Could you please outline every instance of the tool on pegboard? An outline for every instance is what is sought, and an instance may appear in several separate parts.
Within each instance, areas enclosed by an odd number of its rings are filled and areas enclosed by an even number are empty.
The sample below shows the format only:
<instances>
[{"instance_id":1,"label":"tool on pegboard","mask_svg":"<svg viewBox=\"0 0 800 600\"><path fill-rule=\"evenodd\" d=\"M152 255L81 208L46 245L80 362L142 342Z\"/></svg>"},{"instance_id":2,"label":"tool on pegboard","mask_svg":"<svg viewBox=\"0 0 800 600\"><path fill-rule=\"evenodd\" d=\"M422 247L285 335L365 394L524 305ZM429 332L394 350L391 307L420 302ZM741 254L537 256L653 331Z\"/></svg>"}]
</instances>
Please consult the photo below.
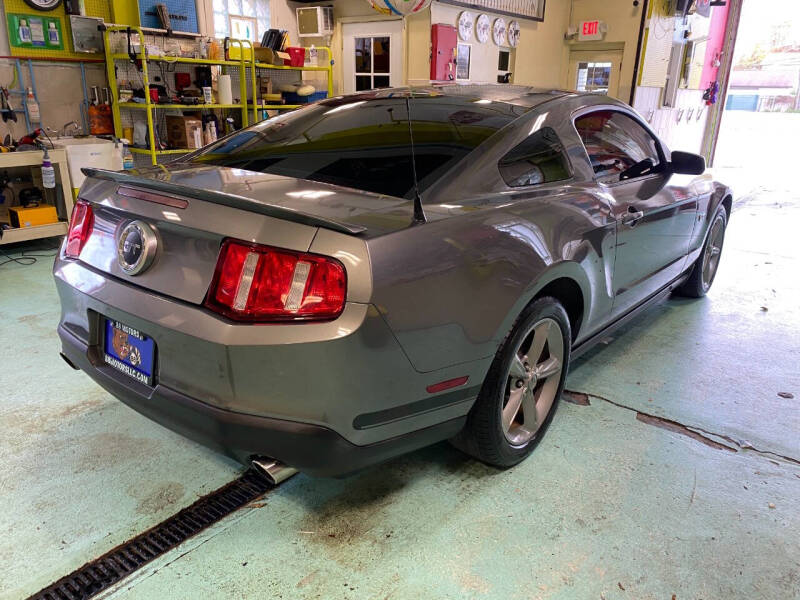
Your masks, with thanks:
<instances>
[{"instance_id":1,"label":"tool on pegboard","mask_svg":"<svg viewBox=\"0 0 800 600\"><path fill-rule=\"evenodd\" d=\"M4 87L0 87L0 114L4 123L10 120L17 123L17 118L16 113L9 101L9 93L8 89Z\"/></svg>"}]
</instances>

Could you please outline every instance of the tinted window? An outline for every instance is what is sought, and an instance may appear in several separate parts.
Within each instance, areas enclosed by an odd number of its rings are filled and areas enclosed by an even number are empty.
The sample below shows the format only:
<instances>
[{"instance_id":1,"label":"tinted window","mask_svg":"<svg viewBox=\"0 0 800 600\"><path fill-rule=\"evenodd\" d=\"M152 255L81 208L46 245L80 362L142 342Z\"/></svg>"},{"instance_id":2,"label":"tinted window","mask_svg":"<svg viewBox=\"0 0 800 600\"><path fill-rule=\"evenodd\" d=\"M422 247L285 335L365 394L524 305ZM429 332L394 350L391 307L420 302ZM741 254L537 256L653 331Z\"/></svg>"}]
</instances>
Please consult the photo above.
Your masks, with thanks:
<instances>
[{"instance_id":1,"label":"tinted window","mask_svg":"<svg viewBox=\"0 0 800 600\"><path fill-rule=\"evenodd\" d=\"M348 98L346 102L331 102L313 105L257 124L214 143L188 159L197 162L301 178L399 197L412 198L414 193L412 156L405 98L360 99L356 96Z\"/></svg>"},{"instance_id":2,"label":"tinted window","mask_svg":"<svg viewBox=\"0 0 800 600\"><path fill-rule=\"evenodd\" d=\"M414 166L421 192L425 190L499 129L530 109L504 103L459 96L428 96L411 98L411 128L405 97L377 97L365 94L320 103L262 122L217 142L186 159L191 161L309 179L397 197L414 198ZM416 164L412 164L412 131Z\"/></svg>"},{"instance_id":3,"label":"tinted window","mask_svg":"<svg viewBox=\"0 0 800 600\"><path fill-rule=\"evenodd\" d=\"M468 96L413 97L410 103L417 176L423 192L459 162L500 129L513 121L530 109L505 103L476 98Z\"/></svg>"},{"instance_id":4,"label":"tinted window","mask_svg":"<svg viewBox=\"0 0 800 600\"><path fill-rule=\"evenodd\" d=\"M570 177L568 163L561 144L556 133L552 128L544 127L535 132L515 147L502 158L498 164L501 175L508 186L515 187L533 185L566 179Z\"/></svg>"},{"instance_id":5,"label":"tinted window","mask_svg":"<svg viewBox=\"0 0 800 600\"><path fill-rule=\"evenodd\" d=\"M575 121L576 128L586 148L593 169L599 180L609 183L633 177L646 175L656 171L659 163L659 156L655 140L644 128L633 119L622 113L613 111L597 111L581 117Z\"/></svg>"}]
</instances>

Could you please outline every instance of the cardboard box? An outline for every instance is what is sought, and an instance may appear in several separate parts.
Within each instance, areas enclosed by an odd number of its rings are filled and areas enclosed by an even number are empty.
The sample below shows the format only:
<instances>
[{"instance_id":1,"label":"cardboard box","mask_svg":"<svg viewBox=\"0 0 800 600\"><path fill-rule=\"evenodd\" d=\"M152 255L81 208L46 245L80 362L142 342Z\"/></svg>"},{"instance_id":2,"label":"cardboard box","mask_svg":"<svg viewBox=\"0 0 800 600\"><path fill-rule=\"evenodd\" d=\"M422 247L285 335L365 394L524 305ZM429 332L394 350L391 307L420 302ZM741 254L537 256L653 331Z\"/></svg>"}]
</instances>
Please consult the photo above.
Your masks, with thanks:
<instances>
[{"instance_id":1,"label":"cardboard box","mask_svg":"<svg viewBox=\"0 0 800 600\"><path fill-rule=\"evenodd\" d=\"M165 116L167 133L167 141L169 146L176 149L196 149L202 147L202 121L197 118L189 116L171 115Z\"/></svg>"},{"instance_id":2,"label":"cardboard box","mask_svg":"<svg viewBox=\"0 0 800 600\"><path fill-rule=\"evenodd\" d=\"M254 49L257 63L258 62L280 66L284 66L284 60L289 61L291 56L285 52L275 51L269 48L262 48L258 47Z\"/></svg>"},{"instance_id":3,"label":"cardboard box","mask_svg":"<svg viewBox=\"0 0 800 600\"><path fill-rule=\"evenodd\" d=\"M40 225L52 224L58 222L57 212L55 206L45 205L41 205L37 207L25 208L19 206L9 207L10 219L12 227L32 227Z\"/></svg>"},{"instance_id":4,"label":"cardboard box","mask_svg":"<svg viewBox=\"0 0 800 600\"><path fill-rule=\"evenodd\" d=\"M271 77L262 75L258 75L257 78L259 94L259 97L273 93L273 85Z\"/></svg>"}]
</instances>

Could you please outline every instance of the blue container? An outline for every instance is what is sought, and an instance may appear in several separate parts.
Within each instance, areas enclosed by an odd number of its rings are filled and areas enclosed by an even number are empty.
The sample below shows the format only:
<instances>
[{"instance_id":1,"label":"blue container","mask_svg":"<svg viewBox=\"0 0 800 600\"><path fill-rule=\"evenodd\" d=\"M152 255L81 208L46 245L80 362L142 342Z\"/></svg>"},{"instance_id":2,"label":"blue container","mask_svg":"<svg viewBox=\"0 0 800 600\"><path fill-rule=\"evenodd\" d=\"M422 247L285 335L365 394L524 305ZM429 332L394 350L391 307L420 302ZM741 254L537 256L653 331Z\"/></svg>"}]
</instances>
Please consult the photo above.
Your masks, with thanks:
<instances>
[{"instance_id":1,"label":"blue container","mask_svg":"<svg viewBox=\"0 0 800 600\"><path fill-rule=\"evenodd\" d=\"M299 96L298 94L291 92L283 92L283 96L285 103L289 105L311 103L327 98L327 91L323 91L321 92L315 92L308 96Z\"/></svg>"}]
</instances>

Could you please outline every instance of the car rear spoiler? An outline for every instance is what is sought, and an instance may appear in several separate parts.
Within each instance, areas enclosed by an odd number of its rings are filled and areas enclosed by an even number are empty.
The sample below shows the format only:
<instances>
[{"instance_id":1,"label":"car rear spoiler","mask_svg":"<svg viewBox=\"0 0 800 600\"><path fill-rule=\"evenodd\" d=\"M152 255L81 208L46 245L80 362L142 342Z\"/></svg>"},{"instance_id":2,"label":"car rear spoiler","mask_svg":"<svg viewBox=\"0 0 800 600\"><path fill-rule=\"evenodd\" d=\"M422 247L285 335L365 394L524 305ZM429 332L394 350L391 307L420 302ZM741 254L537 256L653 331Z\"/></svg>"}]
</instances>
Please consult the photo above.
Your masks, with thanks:
<instances>
[{"instance_id":1,"label":"car rear spoiler","mask_svg":"<svg viewBox=\"0 0 800 600\"><path fill-rule=\"evenodd\" d=\"M90 177L177 195L209 202L315 227L323 228L349 234L357 234L366 231L366 227L350 224L335 220L310 214L232 194L185 186L165 181L142 177L126 173L86 167L82 169L83 174Z\"/></svg>"}]
</instances>

